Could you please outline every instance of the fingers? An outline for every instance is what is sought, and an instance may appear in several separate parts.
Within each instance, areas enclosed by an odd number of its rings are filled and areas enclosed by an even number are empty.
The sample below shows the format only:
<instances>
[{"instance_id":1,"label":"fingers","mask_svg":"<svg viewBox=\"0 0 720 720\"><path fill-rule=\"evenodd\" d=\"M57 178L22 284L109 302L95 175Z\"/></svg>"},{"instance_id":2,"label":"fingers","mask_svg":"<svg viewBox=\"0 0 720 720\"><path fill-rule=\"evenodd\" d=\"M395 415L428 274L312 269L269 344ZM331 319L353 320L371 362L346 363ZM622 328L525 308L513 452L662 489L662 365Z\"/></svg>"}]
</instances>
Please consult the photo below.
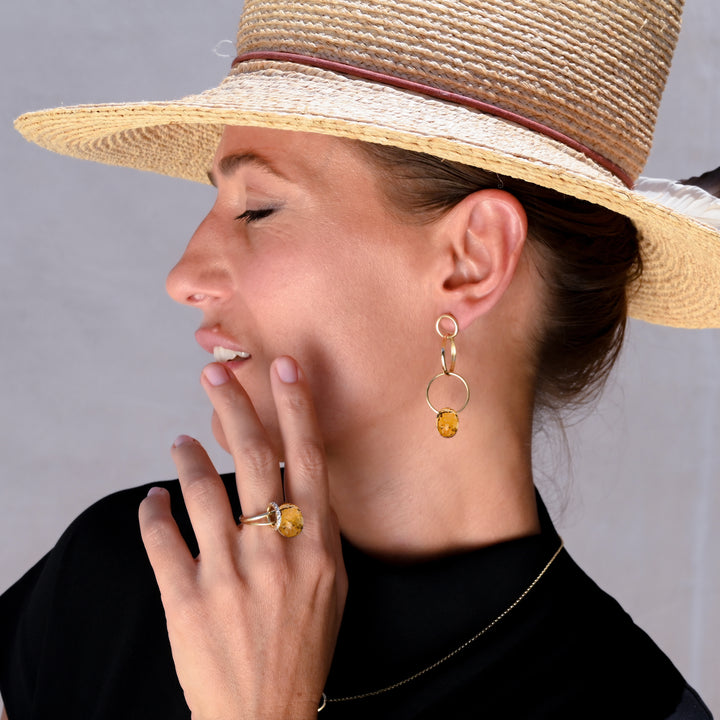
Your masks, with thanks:
<instances>
[{"instance_id":1,"label":"fingers","mask_svg":"<svg viewBox=\"0 0 720 720\"><path fill-rule=\"evenodd\" d=\"M309 387L300 368L292 358L280 357L274 361L271 371L271 385L283 443L286 466L285 475L285 488L287 497L302 509L308 520L314 515L324 519L329 509L327 474L324 447Z\"/></svg>"},{"instance_id":2,"label":"fingers","mask_svg":"<svg viewBox=\"0 0 720 720\"><path fill-rule=\"evenodd\" d=\"M222 550L234 541L237 526L224 485L205 450L195 439L182 435L177 438L172 447L171 454L176 467L186 507L197 539L201 554L211 559L223 556Z\"/></svg>"},{"instance_id":3,"label":"fingers","mask_svg":"<svg viewBox=\"0 0 720 720\"><path fill-rule=\"evenodd\" d=\"M247 516L259 514L265 511L270 501L282 502L282 486L278 457L261 423L247 394L232 373L219 363L212 363L203 370L202 383L214 407L223 429L224 434L234 461L239 498L243 514Z\"/></svg>"},{"instance_id":4,"label":"fingers","mask_svg":"<svg viewBox=\"0 0 720 720\"><path fill-rule=\"evenodd\" d=\"M164 488L153 487L139 506L139 520L142 539L150 562L153 568L161 592L165 597L169 594L182 593L192 582L194 570L194 561L171 513L169 493Z\"/></svg>"},{"instance_id":5,"label":"fingers","mask_svg":"<svg viewBox=\"0 0 720 720\"><path fill-rule=\"evenodd\" d=\"M176 439L171 451L176 466L186 508L204 561L211 567L231 563L237 535L237 526L224 485L203 447L192 438L182 435ZM180 591L191 583L196 564L171 514L170 501L167 491L161 488L152 488L141 504L139 514L141 533L149 558L161 590L172 588Z\"/></svg>"},{"instance_id":6,"label":"fingers","mask_svg":"<svg viewBox=\"0 0 720 720\"><path fill-rule=\"evenodd\" d=\"M285 498L300 507L306 520L306 527L320 527L326 523L329 510L326 463L322 439L308 383L296 362L290 356L275 359L270 371L272 392L277 412L285 459ZM283 498L277 455L247 395L234 376L222 365L214 362L204 369L202 381L222 425L224 435L234 460L240 501L245 516L263 513L269 501L281 502Z\"/></svg>"},{"instance_id":7,"label":"fingers","mask_svg":"<svg viewBox=\"0 0 720 720\"><path fill-rule=\"evenodd\" d=\"M186 436L179 436L172 449L185 502L200 549L200 557L193 559L170 513L170 500L167 491L155 487L140 506L141 533L160 588L177 674L194 717L229 717L244 707L248 717L268 716L268 699L279 698L279 706L286 710L293 706L306 716L299 699L320 694L328 672L347 590L337 522L328 504L327 472L321 437L309 387L296 363L288 357L278 358L270 369L272 393L275 402L286 463L287 500L300 506L307 522L300 540L286 540L268 528L236 527L224 485L200 443ZM283 500L278 460L271 442L242 387L224 366L211 363L203 373L202 381L221 423L223 434L234 460L241 503L246 516L262 513L270 500ZM280 643L268 642L268 628L292 628L291 636Z\"/></svg>"}]
</instances>

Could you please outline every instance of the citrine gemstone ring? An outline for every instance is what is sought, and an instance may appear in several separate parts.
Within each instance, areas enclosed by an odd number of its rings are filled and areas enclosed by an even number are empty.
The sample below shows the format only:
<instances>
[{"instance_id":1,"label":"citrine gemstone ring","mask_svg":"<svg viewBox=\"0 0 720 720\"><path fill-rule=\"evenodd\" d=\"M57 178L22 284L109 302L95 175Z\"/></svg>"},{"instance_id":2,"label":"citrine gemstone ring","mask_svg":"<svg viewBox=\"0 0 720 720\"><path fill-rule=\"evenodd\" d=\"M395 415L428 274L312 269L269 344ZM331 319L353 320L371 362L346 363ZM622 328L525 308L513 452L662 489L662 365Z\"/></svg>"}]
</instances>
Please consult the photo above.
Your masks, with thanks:
<instances>
[{"instance_id":1,"label":"citrine gemstone ring","mask_svg":"<svg viewBox=\"0 0 720 720\"><path fill-rule=\"evenodd\" d=\"M302 513L298 506L290 503L286 503L279 505L275 502L271 502L264 513L247 517L241 516L239 519L239 524L267 526L271 527L281 535L287 538L295 537L301 533L303 529L304 522Z\"/></svg>"}]
</instances>

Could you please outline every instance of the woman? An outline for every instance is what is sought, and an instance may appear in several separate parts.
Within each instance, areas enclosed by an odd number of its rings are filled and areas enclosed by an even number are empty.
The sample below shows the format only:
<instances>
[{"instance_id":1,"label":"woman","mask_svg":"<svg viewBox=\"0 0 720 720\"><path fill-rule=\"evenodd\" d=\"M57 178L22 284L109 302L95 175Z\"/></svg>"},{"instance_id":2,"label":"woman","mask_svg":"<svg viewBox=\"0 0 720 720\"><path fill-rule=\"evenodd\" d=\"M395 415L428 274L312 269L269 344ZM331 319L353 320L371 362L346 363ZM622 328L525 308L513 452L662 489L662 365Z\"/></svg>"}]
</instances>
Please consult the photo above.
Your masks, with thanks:
<instances>
[{"instance_id":1,"label":"woman","mask_svg":"<svg viewBox=\"0 0 720 720\"><path fill-rule=\"evenodd\" d=\"M185 713L174 672L196 717L313 717L320 697L337 716L452 716L467 708L471 690L478 693L480 712L518 717L608 716L707 716L670 663L576 567L564 551L533 491L530 443L535 413L577 399L600 384L622 338L626 285L632 282L631 308L648 319L688 325L717 324L718 307L702 290L717 274L717 233L623 190L641 164L644 123L603 141L565 119L562 123L610 152L611 158L540 124L543 113L509 96L513 109L482 106L454 91L388 75L385 55L368 49L363 67L307 53L329 27L339 30L331 49L371 21L364 6L345 18L335 6L265 8L249 3L240 36L241 57L225 89L182 106L106 110L112 144L90 142L63 150L199 179L209 168L218 199L167 282L172 297L204 311L198 341L219 360L204 371L203 383L215 408L214 433L235 459L240 508L229 477L230 500L199 444L182 435L173 446L188 515L173 484L174 521L166 489L151 489L139 512L143 538L162 595L175 667L170 662L157 592L126 509L140 501L138 492L112 498L80 518L56 553L7 596L5 607L20 615L19 605L50 592L54 604L104 608L97 616L77 608L59 613L70 626L42 634L42 645L57 652L88 623L113 634L110 680L73 713L113 715L121 686L134 688L146 713ZM25 118L24 131L46 145L56 145L68 116L76 137L98 131L97 109ZM679 290L658 278L681 230L692 236L697 279ZM71 547L90 538L97 558L113 558L112 572L68 599L49 589L80 582L94 558L67 561ZM10 673L17 687L39 684L30 694L40 716L56 698L40 680L53 664L37 657ZM288 536L301 527L297 509L264 508L287 499L301 508L305 525L297 539L252 525L286 519ZM477 14L510 37L518 18L497 8ZM553 117L562 98L608 116L593 95L553 94ZM396 39L397 60L419 53L434 38L432 22L414 48ZM619 42L627 50L648 39L634 22ZM676 26L669 20L647 29L671 46ZM657 95L656 58L644 68L655 82L646 101L650 115ZM657 244L641 251L628 216ZM238 109L254 85L266 107ZM464 14L448 12L442 37L463 23ZM570 37L571 18L541 35ZM389 138L402 152L357 143ZM523 60L502 58L502 66L523 76ZM399 33L387 8L373 20ZM409 149L428 150L458 165L404 152ZM576 59L595 69L597 62L579 45ZM128 602L102 602L114 586ZM280 458L288 465L283 489L276 465ZM417 5L413 9L420 29L428 8ZM86 648L77 655L84 670L93 656ZM345 610L345 564L350 572L350 593ZM17 651L34 644L24 630ZM149 650L135 670L142 639ZM286 23L295 11L303 13L302 24ZM347 542L341 556L337 521ZM162 130L143 142L159 119ZM591 199L615 212L582 203Z\"/></svg>"}]
</instances>

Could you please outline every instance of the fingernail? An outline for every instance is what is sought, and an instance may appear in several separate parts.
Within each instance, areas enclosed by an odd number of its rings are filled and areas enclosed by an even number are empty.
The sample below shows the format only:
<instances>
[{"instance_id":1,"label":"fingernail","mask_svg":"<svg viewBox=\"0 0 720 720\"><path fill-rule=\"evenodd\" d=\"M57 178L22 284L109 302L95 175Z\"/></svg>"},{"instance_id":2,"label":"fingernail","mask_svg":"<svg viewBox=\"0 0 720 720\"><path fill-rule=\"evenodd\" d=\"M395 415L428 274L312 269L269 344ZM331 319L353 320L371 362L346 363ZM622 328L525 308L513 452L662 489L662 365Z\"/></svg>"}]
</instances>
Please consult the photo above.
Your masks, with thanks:
<instances>
[{"instance_id":1,"label":"fingernail","mask_svg":"<svg viewBox=\"0 0 720 720\"><path fill-rule=\"evenodd\" d=\"M285 357L280 357L275 361L275 365L278 376L284 383L291 384L297 382L298 378L298 369L296 363L291 358Z\"/></svg>"},{"instance_id":2,"label":"fingernail","mask_svg":"<svg viewBox=\"0 0 720 720\"><path fill-rule=\"evenodd\" d=\"M155 486L151 488L150 489L147 494L148 497L152 496L157 495L167 494L167 491L163 488Z\"/></svg>"},{"instance_id":3,"label":"fingernail","mask_svg":"<svg viewBox=\"0 0 720 720\"><path fill-rule=\"evenodd\" d=\"M230 379L226 369L222 364L214 363L205 367L204 374L207 380L214 386L219 386L225 383Z\"/></svg>"},{"instance_id":4,"label":"fingernail","mask_svg":"<svg viewBox=\"0 0 720 720\"><path fill-rule=\"evenodd\" d=\"M181 434L175 440L172 446L174 449L182 445L188 443L192 443L196 441L193 438L187 435Z\"/></svg>"}]
</instances>

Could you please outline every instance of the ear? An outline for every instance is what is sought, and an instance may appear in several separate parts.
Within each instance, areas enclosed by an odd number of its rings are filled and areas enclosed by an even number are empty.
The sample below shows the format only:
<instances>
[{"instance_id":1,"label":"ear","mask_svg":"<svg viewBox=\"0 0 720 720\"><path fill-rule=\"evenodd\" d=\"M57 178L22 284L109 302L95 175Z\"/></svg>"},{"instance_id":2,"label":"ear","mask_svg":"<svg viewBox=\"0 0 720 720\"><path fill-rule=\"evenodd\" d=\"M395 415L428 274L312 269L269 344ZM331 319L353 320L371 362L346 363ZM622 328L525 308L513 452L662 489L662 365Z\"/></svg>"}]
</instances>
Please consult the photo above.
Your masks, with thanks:
<instances>
[{"instance_id":1,"label":"ear","mask_svg":"<svg viewBox=\"0 0 720 720\"><path fill-rule=\"evenodd\" d=\"M503 296L513 278L527 236L527 217L521 204L514 196L502 190L490 189L476 192L463 199L441 222L445 226L440 228L443 246L442 312L452 312L462 327L466 327L475 319L491 310Z\"/></svg>"}]
</instances>

